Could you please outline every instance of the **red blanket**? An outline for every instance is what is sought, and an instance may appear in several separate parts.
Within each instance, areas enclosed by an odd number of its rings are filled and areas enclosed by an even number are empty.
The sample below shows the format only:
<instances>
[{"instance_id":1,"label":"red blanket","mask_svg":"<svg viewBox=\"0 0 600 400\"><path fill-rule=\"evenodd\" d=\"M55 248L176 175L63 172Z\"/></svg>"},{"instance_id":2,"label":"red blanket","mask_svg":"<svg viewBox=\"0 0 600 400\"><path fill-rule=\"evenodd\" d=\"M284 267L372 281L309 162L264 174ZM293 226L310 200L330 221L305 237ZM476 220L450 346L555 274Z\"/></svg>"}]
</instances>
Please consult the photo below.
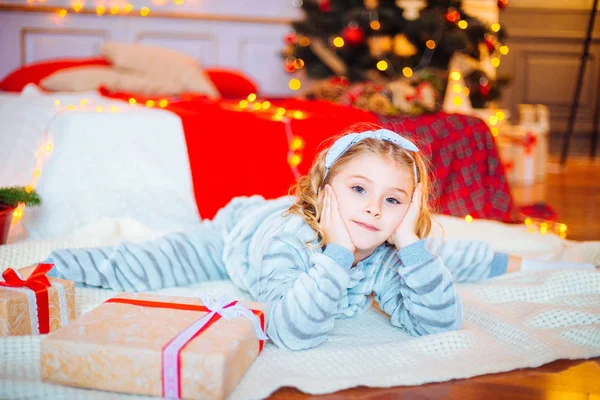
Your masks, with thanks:
<instances>
[{"instance_id":1,"label":"red blanket","mask_svg":"<svg viewBox=\"0 0 600 400\"><path fill-rule=\"evenodd\" d=\"M323 141L343 131L356 122L377 123L414 139L432 164L430 176L434 180L432 205L438 212L462 217L468 214L476 218L508 220L513 206L509 190L493 139L485 123L476 118L441 113L419 117L382 119L363 111L326 102L306 101L295 99L272 99L268 111L240 111L237 101L211 102L203 97L186 97L172 100L165 108L182 118L198 210L203 218L210 218L233 197L258 194L270 199L285 195L296 178L288 162L290 151L289 133L303 140L303 148L295 153L303 159L297 166L297 173L307 173ZM287 134L285 124L274 116L276 108L285 108L291 120ZM111 96L129 98L126 94Z\"/></svg>"}]
</instances>

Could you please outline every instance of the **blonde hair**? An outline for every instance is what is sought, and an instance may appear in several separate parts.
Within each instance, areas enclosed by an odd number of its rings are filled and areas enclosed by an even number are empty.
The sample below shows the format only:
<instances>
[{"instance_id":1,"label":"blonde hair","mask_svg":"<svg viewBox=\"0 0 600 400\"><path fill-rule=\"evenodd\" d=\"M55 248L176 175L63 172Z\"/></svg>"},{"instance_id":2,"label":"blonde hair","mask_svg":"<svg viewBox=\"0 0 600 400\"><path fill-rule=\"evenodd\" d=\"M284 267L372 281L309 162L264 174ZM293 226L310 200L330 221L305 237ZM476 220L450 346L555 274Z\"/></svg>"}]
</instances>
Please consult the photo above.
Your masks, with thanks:
<instances>
[{"instance_id":1,"label":"blonde hair","mask_svg":"<svg viewBox=\"0 0 600 400\"><path fill-rule=\"evenodd\" d=\"M344 167L349 162L356 157L366 154L377 155L384 158L393 160L400 165L406 167L412 172L414 163L416 165L419 181L422 186L421 210L416 227L416 235L420 238L425 238L431 231L431 211L429 207L429 182L426 161L420 152L413 152L402 148L390 142L371 138L364 139L350 147L347 151L334 162L329 171L327 178L323 181L325 174L325 158L330 147L339 138L349 133L358 133L368 130L382 129L374 124L358 124L352 126L342 134L323 142L327 146L320 151L307 175L301 177L291 189L290 193L296 196L296 203L289 208L288 212L302 217L306 222L317 234L317 247L323 247L324 233L319 224L321 210L319 206L318 197L319 189L330 182ZM411 172L414 187L418 182L414 182L414 177Z\"/></svg>"}]
</instances>

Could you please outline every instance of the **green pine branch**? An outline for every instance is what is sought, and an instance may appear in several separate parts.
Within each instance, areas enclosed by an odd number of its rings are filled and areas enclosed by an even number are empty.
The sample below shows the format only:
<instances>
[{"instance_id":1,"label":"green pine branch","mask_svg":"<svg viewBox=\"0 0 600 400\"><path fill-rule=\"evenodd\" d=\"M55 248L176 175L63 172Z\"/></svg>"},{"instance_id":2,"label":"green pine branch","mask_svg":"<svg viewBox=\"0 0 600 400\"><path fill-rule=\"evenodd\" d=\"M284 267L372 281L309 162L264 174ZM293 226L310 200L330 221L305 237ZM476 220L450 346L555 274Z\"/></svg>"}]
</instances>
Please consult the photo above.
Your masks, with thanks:
<instances>
[{"instance_id":1,"label":"green pine branch","mask_svg":"<svg viewBox=\"0 0 600 400\"><path fill-rule=\"evenodd\" d=\"M14 186L16 187L10 187L0 188L0 204L5 205L12 207L16 206L20 204L24 204L28 207L37 206L41 204L41 200L38 194L35 190L27 191L25 187Z\"/></svg>"}]
</instances>

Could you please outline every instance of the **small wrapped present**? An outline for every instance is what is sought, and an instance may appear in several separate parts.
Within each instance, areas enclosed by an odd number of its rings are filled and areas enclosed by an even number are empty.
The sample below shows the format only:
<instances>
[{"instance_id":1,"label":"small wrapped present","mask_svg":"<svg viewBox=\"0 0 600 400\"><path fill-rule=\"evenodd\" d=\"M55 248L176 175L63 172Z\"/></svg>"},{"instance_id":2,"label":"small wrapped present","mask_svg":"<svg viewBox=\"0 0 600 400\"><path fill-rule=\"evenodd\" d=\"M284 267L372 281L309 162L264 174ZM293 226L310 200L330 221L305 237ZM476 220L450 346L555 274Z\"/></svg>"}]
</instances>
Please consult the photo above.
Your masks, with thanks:
<instances>
[{"instance_id":1,"label":"small wrapped present","mask_svg":"<svg viewBox=\"0 0 600 400\"><path fill-rule=\"evenodd\" d=\"M3 279L0 283L0 336L8 336L46 334L68 324L75 316L75 289L74 282L55 278L49 279L46 275L54 265L51 264L39 264L27 279L22 279L18 273L10 267L1 274Z\"/></svg>"},{"instance_id":2,"label":"small wrapped present","mask_svg":"<svg viewBox=\"0 0 600 400\"><path fill-rule=\"evenodd\" d=\"M266 336L264 332L266 303L242 303L220 299L175 297L144 294L124 293L108 300L64 328L45 337L41 343L41 373L43 381L78 387L172 398L203 399L223 399L228 396L262 349Z\"/></svg>"},{"instance_id":3,"label":"small wrapped present","mask_svg":"<svg viewBox=\"0 0 600 400\"><path fill-rule=\"evenodd\" d=\"M536 161L537 136L534 131L529 130L522 126L518 125L513 126L509 125L501 127L499 135L495 138L500 158L505 167L508 182L514 185L530 185L535 183L536 175Z\"/></svg>"}]
</instances>

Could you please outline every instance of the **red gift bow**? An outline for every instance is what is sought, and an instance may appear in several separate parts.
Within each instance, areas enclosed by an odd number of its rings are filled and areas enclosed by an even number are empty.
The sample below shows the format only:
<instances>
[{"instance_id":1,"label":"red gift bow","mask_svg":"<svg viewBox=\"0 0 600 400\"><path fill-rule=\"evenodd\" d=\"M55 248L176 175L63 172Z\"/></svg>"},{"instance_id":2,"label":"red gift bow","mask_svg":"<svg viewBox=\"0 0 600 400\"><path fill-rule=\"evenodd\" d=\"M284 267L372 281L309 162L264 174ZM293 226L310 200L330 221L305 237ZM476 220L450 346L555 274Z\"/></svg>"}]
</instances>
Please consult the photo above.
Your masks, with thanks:
<instances>
[{"instance_id":1,"label":"red gift bow","mask_svg":"<svg viewBox=\"0 0 600 400\"><path fill-rule=\"evenodd\" d=\"M48 288L52 286L46 274L53 268L54 264L42 264L40 263L26 280L21 279L15 270L11 268L7 269L1 274L5 282L0 282L0 286L7 287L16 287L14 288L25 287L34 291L36 298L36 305L38 313L39 333L44 334L49 333L50 323L49 311Z\"/></svg>"},{"instance_id":2,"label":"red gift bow","mask_svg":"<svg viewBox=\"0 0 600 400\"><path fill-rule=\"evenodd\" d=\"M530 155L537 141L537 137L531 132L527 132L523 144L525 148L525 154Z\"/></svg>"},{"instance_id":3,"label":"red gift bow","mask_svg":"<svg viewBox=\"0 0 600 400\"><path fill-rule=\"evenodd\" d=\"M409 94L405 95L405 97L406 101L411 102L418 100L424 100L423 93L424 89L428 87L429 86L425 83L420 83L415 89L415 90L414 94Z\"/></svg>"},{"instance_id":4,"label":"red gift bow","mask_svg":"<svg viewBox=\"0 0 600 400\"><path fill-rule=\"evenodd\" d=\"M193 304L183 304L164 302L131 299L129 298L110 298L104 302L107 303L118 303L143 306L146 307L163 308L207 312L212 312L207 307ZM192 340L221 318L221 316L217 313L185 344L187 345ZM265 330L265 324L264 313L260 310L251 309L252 313L259 317L262 329ZM181 383L180 378L182 374L178 373L179 381L177 384L179 388L177 392L181 394ZM264 346L264 341L259 339L259 353L261 352ZM178 355L179 360L178 365L178 369L180 369L180 359L181 353L185 347L185 346L179 350ZM237 300L224 307L226 308L235 305ZM164 381L163 383L163 398L165 394Z\"/></svg>"}]
</instances>

